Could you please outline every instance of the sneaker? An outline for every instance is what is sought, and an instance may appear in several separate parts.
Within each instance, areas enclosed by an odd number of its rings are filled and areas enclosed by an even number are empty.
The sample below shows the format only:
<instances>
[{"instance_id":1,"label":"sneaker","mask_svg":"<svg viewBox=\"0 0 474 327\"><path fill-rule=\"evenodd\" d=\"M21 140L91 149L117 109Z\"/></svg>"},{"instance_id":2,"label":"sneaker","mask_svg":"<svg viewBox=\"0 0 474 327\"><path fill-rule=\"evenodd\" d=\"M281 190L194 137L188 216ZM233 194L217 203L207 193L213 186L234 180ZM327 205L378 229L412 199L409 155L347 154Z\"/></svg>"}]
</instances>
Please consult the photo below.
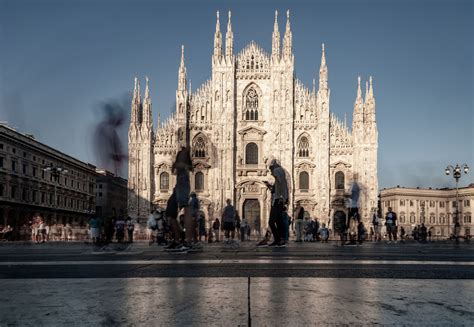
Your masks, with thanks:
<instances>
[{"instance_id":1,"label":"sneaker","mask_svg":"<svg viewBox=\"0 0 474 327\"><path fill-rule=\"evenodd\" d=\"M266 241L264 240L260 241L258 244L257 242L257 247L267 247L268 245Z\"/></svg>"},{"instance_id":2,"label":"sneaker","mask_svg":"<svg viewBox=\"0 0 474 327\"><path fill-rule=\"evenodd\" d=\"M200 242L197 242L193 243L191 247L194 249L202 249L203 247L202 243Z\"/></svg>"},{"instance_id":3,"label":"sneaker","mask_svg":"<svg viewBox=\"0 0 474 327\"><path fill-rule=\"evenodd\" d=\"M177 243L174 242L170 244L164 248L164 251L175 251L178 247L181 244Z\"/></svg>"},{"instance_id":4,"label":"sneaker","mask_svg":"<svg viewBox=\"0 0 474 327\"><path fill-rule=\"evenodd\" d=\"M282 241L278 243L277 247L282 248L287 246L286 242L284 241Z\"/></svg>"},{"instance_id":5,"label":"sneaker","mask_svg":"<svg viewBox=\"0 0 474 327\"><path fill-rule=\"evenodd\" d=\"M176 249L177 251L182 252L186 252L192 248L189 245L185 244L180 244Z\"/></svg>"},{"instance_id":6,"label":"sneaker","mask_svg":"<svg viewBox=\"0 0 474 327\"><path fill-rule=\"evenodd\" d=\"M275 247L279 245L281 243L279 242L274 241L275 242L273 242L267 246L271 247Z\"/></svg>"}]
</instances>

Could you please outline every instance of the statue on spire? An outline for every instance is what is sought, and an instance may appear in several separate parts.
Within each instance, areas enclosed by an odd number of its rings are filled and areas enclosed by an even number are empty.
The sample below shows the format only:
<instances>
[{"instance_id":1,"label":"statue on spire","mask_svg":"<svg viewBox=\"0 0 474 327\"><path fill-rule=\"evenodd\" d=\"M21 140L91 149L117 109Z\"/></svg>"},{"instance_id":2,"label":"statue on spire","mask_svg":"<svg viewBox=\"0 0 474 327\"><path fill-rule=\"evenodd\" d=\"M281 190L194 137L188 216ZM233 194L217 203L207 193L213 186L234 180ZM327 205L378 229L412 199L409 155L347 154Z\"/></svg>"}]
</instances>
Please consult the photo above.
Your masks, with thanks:
<instances>
[{"instance_id":1,"label":"statue on spire","mask_svg":"<svg viewBox=\"0 0 474 327\"><path fill-rule=\"evenodd\" d=\"M290 20L289 16L290 14L289 10L287 10L287 17L286 28L284 37L283 52L283 58L288 59L292 58L292 34L290 26Z\"/></svg>"},{"instance_id":2,"label":"statue on spire","mask_svg":"<svg viewBox=\"0 0 474 327\"><path fill-rule=\"evenodd\" d=\"M272 35L272 60L275 61L279 61L280 57L280 36L278 22L278 11L275 11L275 15L274 28Z\"/></svg>"},{"instance_id":3,"label":"statue on spire","mask_svg":"<svg viewBox=\"0 0 474 327\"><path fill-rule=\"evenodd\" d=\"M231 11L229 11L228 14L228 21L226 35L226 58L231 58L233 54L233 35L231 23Z\"/></svg>"},{"instance_id":4,"label":"statue on spire","mask_svg":"<svg viewBox=\"0 0 474 327\"><path fill-rule=\"evenodd\" d=\"M220 60L222 53L222 35L220 30L219 11L217 11L216 16L217 16L216 25L216 29L214 39L214 56L213 54L214 60Z\"/></svg>"},{"instance_id":5,"label":"statue on spire","mask_svg":"<svg viewBox=\"0 0 474 327\"><path fill-rule=\"evenodd\" d=\"M322 52L320 70L319 75L320 73L319 80L319 89L322 90L327 90L328 88L328 71L326 62L325 51L325 46L323 42L322 47Z\"/></svg>"},{"instance_id":6,"label":"statue on spire","mask_svg":"<svg viewBox=\"0 0 474 327\"><path fill-rule=\"evenodd\" d=\"M182 45L181 48L181 58L178 76L178 91L185 91L186 89L186 69L184 61L184 45Z\"/></svg>"}]
</instances>

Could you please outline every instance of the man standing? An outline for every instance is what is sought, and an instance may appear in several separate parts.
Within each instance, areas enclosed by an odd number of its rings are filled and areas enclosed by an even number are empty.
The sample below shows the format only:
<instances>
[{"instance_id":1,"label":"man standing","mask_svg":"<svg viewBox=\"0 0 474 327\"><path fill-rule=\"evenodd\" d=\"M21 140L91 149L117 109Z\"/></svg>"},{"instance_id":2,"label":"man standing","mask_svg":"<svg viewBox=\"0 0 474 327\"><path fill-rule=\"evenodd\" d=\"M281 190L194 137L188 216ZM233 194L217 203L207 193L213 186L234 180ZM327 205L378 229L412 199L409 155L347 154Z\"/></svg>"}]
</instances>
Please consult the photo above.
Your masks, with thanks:
<instances>
[{"instance_id":1,"label":"man standing","mask_svg":"<svg viewBox=\"0 0 474 327\"><path fill-rule=\"evenodd\" d=\"M128 240L129 243L133 243L133 235L135 227L134 221L132 220L130 216L128 216L126 220L126 225Z\"/></svg>"},{"instance_id":2,"label":"man standing","mask_svg":"<svg viewBox=\"0 0 474 327\"><path fill-rule=\"evenodd\" d=\"M270 189L272 194L271 201L272 206L270 211L269 226L272 232L275 241L268 246L286 247L286 242L282 238L284 233L283 218L283 206L288 203L288 187L286 179L286 174L283 168L278 163L276 159L272 159L269 168L276 181L272 186L269 182L265 182ZM264 244L258 244L261 246Z\"/></svg>"},{"instance_id":3,"label":"man standing","mask_svg":"<svg viewBox=\"0 0 474 327\"><path fill-rule=\"evenodd\" d=\"M294 217L295 217L296 238L296 242L302 242L303 233L304 225L304 209L301 205L299 201L296 206Z\"/></svg>"},{"instance_id":4,"label":"man standing","mask_svg":"<svg viewBox=\"0 0 474 327\"><path fill-rule=\"evenodd\" d=\"M224 209L222 216L223 230L224 228L225 238L225 243L230 243L234 241L235 233L235 225L236 213L235 208L231 205L231 201L232 200L228 199L226 201L227 205Z\"/></svg>"},{"instance_id":5,"label":"man standing","mask_svg":"<svg viewBox=\"0 0 474 327\"><path fill-rule=\"evenodd\" d=\"M356 243L357 231L357 227L359 223L360 218L358 210L359 205L359 201L360 189L359 185L357 182L357 175L355 175L354 180L351 186L351 191L349 201L349 211L348 222L346 225L349 229L349 234L350 242L347 244L353 245L357 244Z\"/></svg>"},{"instance_id":6,"label":"man standing","mask_svg":"<svg viewBox=\"0 0 474 327\"><path fill-rule=\"evenodd\" d=\"M221 226L220 222L218 218L215 218L215 221L213 223L212 228L214 231L215 238L215 242L219 242L220 240L220 226Z\"/></svg>"},{"instance_id":7,"label":"man standing","mask_svg":"<svg viewBox=\"0 0 474 327\"><path fill-rule=\"evenodd\" d=\"M386 215L386 222L385 224L387 229L387 233L389 237L389 243L391 242L393 237L394 242L397 243L397 224L396 226L397 221L397 217L395 212L393 212L391 207L388 207L388 211Z\"/></svg>"}]
</instances>

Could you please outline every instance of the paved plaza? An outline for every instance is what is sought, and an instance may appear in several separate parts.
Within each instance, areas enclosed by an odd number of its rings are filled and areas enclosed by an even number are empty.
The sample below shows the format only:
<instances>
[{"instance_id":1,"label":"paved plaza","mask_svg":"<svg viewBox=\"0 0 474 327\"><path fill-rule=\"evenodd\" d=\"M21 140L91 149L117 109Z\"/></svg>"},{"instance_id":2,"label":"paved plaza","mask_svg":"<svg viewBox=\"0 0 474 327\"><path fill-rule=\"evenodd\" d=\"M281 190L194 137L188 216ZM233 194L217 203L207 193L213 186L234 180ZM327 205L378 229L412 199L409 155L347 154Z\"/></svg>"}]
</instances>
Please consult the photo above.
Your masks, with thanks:
<instances>
[{"instance_id":1,"label":"paved plaza","mask_svg":"<svg viewBox=\"0 0 474 327\"><path fill-rule=\"evenodd\" d=\"M461 325L471 325L474 320L474 253L472 244L431 243L381 244L368 243L353 247L341 247L336 243L322 244L318 243L292 244L287 248L256 248L254 243L247 242L231 245L205 244L202 252L182 254L164 252L162 247L144 243L130 244L114 244L102 250L84 243L16 244L1 244L0 249L0 319L6 326L85 326L241 326L295 326L325 324Z\"/></svg>"}]
</instances>

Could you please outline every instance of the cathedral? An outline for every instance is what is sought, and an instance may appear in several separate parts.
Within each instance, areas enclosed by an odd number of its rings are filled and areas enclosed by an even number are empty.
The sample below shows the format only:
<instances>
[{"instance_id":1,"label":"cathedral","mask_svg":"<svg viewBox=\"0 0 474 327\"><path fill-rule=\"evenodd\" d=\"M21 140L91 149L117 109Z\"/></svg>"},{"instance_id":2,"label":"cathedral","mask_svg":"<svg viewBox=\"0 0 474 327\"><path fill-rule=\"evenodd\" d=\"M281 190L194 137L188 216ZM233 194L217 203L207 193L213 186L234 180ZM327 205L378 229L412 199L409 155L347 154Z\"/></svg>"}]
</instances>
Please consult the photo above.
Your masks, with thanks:
<instances>
[{"instance_id":1,"label":"cathedral","mask_svg":"<svg viewBox=\"0 0 474 327\"><path fill-rule=\"evenodd\" d=\"M369 221L372 212L376 210L378 190L377 169L378 136L372 78L366 84L364 97L361 90L361 78L357 80L352 125L351 129L330 112L330 92L324 43L322 47L318 90L314 80L311 90L295 77L289 10L286 16L286 25L282 40L280 35L277 11L275 15L271 54L252 41L238 53L234 52L234 38L229 11L225 39L222 35L218 12L214 38L211 78L194 91L188 83L183 46L178 72L178 83L176 93L176 111L162 123L158 117L158 128L153 128L152 103L147 77L145 91L142 99L139 82L135 77L129 133L128 215L143 222L153 207L165 205L173 190L176 179L171 170L176 153L183 146L190 145L194 169L191 175L191 188L197 193L207 223L220 216L226 199L231 199L241 217L246 217L254 230L266 229L268 220L271 194L264 181L274 182L268 167L271 159L276 158L287 172L290 193L289 214L297 202L301 203L309 216L330 224L336 219L347 215L347 197L355 180L360 187L360 212L364 221Z\"/></svg>"}]
</instances>

